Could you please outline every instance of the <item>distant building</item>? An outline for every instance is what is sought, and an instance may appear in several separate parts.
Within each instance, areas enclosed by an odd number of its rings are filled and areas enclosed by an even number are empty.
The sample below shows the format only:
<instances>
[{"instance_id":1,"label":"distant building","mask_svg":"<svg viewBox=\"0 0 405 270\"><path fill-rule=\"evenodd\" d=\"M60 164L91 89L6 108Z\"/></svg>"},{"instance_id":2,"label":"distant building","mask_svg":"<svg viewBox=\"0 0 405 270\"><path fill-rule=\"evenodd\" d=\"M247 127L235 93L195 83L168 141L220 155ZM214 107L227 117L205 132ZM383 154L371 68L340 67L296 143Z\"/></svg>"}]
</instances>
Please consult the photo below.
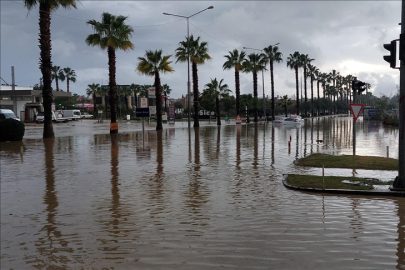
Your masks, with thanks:
<instances>
[{"instance_id":1,"label":"distant building","mask_svg":"<svg viewBox=\"0 0 405 270\"><path fill-rule=\"evenodd\" d=\"M42 90L34 90L33 87L27 87L15 86L15 90L12 90L12 85L5 85L1 84L0 87L0 108L13 110L15 114L19 117L21 121L35 121L35 115L39 112L43 111L43 105ZM69 92L57 91L52 91L53 97L70 97L73 95ZM16 100L17 105L14 109L14 100Z\"/></svg>"}]
</instances>

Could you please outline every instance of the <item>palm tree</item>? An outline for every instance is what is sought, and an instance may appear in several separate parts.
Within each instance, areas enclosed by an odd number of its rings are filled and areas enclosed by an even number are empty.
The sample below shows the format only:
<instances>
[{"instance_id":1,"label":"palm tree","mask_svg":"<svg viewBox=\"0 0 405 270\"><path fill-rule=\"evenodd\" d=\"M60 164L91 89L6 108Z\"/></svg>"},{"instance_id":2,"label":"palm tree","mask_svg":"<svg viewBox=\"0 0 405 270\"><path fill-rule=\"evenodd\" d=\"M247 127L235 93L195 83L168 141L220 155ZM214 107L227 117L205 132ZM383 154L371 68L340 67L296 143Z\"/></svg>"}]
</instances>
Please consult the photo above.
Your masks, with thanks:
<instances>
[{"instance_id":1,"label":"palm tree","mask_svg":"<svg viewBox=\"0 0 405 270\"><path fill-rule=\"evenodd\" d=\"M124 97L125 101L126 110L129 111L129 107L128 102L129 104L128 97L132 95L132 91L129 86L125 85L119 85L121 86L117 86L117 95L123 97Z\"/></svg>"},{"instance_id":2,"label":"palm tree","mask_svg":"<svg viewBox=\"0 0 405 270\"><path fill-rule=\"evenodd\" d=\"M216 107L217 125L221 125L220 114L220 102L221 98L225 98L230 96L228 95L232 92L229 88L227 84L223 84L223 79L221 79L219 83L216 78L215 79L211 79L211 82L205 85L206 87L205 92L206 90L208 94L207 94L210 98L215 99L216 105Z\"/></svg>"},{"instance_id":3,"label":"palm tree","mask_svg":"<svg viewBox=\"0 0 405 270\"><path fill-rule=\"evenodd\" d=\"M314 59L309 58L308 54L301 54L300 59L300 67L304 68L303 69L304 81L304 92L305 102L307 102L307 82L306 77L307 79L307 74L308 66ZM305 116L307 114L306 110L305 112Z\"/></svg>"},{"instance_id":4,"label":"palm tree","mask_svg":"<svg viewBox=\"0 0 405 270\"><path fill-rule=\"evenodd\" d=\"M282 53L278 51L278 47L271 45L263 49L266 58L270 65L270 69L271 89L271 95L272 105L271 103L272 120L276 119L275 118L275 108L274 87L274 83L273 68L274 62L279 63L283 61L282 57Z\"/></svg>"},{"instance_id":5,"label":"palm tree","mask_svg":"<svg viewBox=\"0 0 405 270\"><path fill-rule=\"evenodd\" d=\"M129 87L129 88L132 92L132 93L134 96L135 102L135 106L138 107L138 95L140 95L142 91L140 85L132 83Z\"/></svg>"},{"instance_id":6,"label":"palm tree","mask_svg":"<svg viewBox=\"0 0 405 270\"><path fill-rule=\"evenodd\" d=\"M62 81L64 81L64 76L63 72L60 67L61 66L52 66L51 75L51 79L54 80L55 80L56 87L56 91L59 91L59 82L58 84L59 78Z\"/></svg>"},{"instance_id":7,"label":"palm tree","mask_svg":"<svg viewBox=\"0 0 405 270\"><path fill-rule=\"evenodd\" d=\"M254 109L254 122L258 122L258 101L257 80L257 72L264 70L265 70L266 60L262 54L250 53L244 61L243 64L243 72L248 73L252 73L253 75L253 89L254 105L253 103Z\"/></svg>"},{"instance_id":8,"label":"palm tree","mask_svg":"<svg viewBox=\"0 0 405 270\"><path fill-rule=\"evenodd\" d=\"M278 106L284 109L285 114L286 118L288 113L287 111L287 108L293 104L292 100L289 97L288 99L288 95L284 95L280 101L279 100Z\"/></svg>"},{"instance_id":9,"label":"palm tree","mask_svg":"<svg viewBox=\"0 0 405 270\"><path fill-rule=\"evenodd\" d=\"M104 97L105 114L107 117L107 98L106 98L109 91L109 87L105 85L101 85L97 92L97 94Z\"/></svg>"},{"instance_id":10,"label":"palm tree","mask_svg":"<svg viewBox=\"0 0 405 270\"><path fill-rule=\"evenodd\" d=\"M109 78L109 93L110 101L111 123L117 123L117 98L116 75L116 50L119 49L126 51L135 47L129 39L132 35L133 30L131 26L125 24L125 20L129 17L121 16L115 16L108 13L103 13L100 22L93 20L88 21L87 24L90 24L94 30L94 34L89 35L86 39L86 43L90 46L98 46L103 50L107 49L108 54ZM118 133L118 125L116 124L110 126L110 133Z\"/></svg>"},{"instance_id":11,"label":"palm tree","mask_svg":"<svg viewBox=\"0 0 405 270\"><path fill-rule=\"evenodd\" d=\"M165 83L162 87L164 96L165 96L165 110L167 113L167 97L171 92L172 89L166 84Z\"/></svg>"},{"instance_id":12,"label":"palm tree","mask_svg":"<svg viewBox=\"0 0 405 270\"><path fill-rule=\"evenodd\" d=\"M339 74L340 73L335 71L337 70L331 70L333 71L329 73L329 80L333 82L333 86L336 87L336 80ZM336 100L336 96L334 95L333 95L333 100L334 104ZM337 93L336 89L334 89L333 93ZM335 107L335 103L333 106ZM335 113L335 109L334 107L334 111Z\"/></svg>"},{"instance_id":13,"label":"palm tree","mask_svg":"<svg viewBox=\"0 0 405 270\"><path fill-rule=\"evenodd\" d=\"M42 79L43 85L42 92L44 112L44 125L43 138L55 138L52 122L52 106L53 98L51 85L52 81L51 71L52 67L51 54L51 33L50 29L51 21L51 12L59 8L60 6L66 9L72 7L76 8L75 0L50 0L46 1L42 0L24 0L24 5L29 11L39 5L39 25L40 31L39 35L40 59L40 68L42 75Z\"/></svg>"},{"instance_id":14,"label":"palm tree","mask_svg":"<svg viewBox=\"0 0 405 270\"><path fill-rule=\"evenodd\" d=\"M229 51L229 55L224 55L224 57L228 59L227 60L223 65L223 69L226 70L230 69L234 69L235 77L235 82L236 102L236 114L240 116L240 86L239 73L243 68L242 64L245 59L246 53L243 51L240 52L236 49L232 50L234 51Z\"/></svg>"},{"instance_id":15,"label":"palm tree","mask_svg":"<svg viewBox=\"0 0 405 270\"><path fill-rule=\"evenodd\" d=\"M300 58L301 54L297 51L293 53L295 54L290 54L287 58L287 67L291 67L290 68L295 70L296 78L296 114L299 115L299 108L300 104L299 99L299 86L298 73L298 69L300 66Z\"/></svg>"},{"instance_id":16,"label":"palm tree","mask_svg":"<svg viewBox=\"0 0 405 270\"><path fill-rule=\"evenodd\" d=\"M69 92L69 82L76 82L76 75L74 70L68 67L64 68L62 70L64 76L63 77L64 79L62 81L65 79L66 79L67 83L67 92Z\"/></svg>"},{"instance_id":17,"label":"palm tree","mask_svg":"<svg viewBox=\"0 0 405 270\"><path fill-rule=\"evenodd\" d=\"M87 90L86 88L86 93L87 95L92 97L94 106L93 105L93 110L95 118L98 118L97 110L96 105L96 95L99 91L100 86L99 84L91 83L93 84L89 84Z\"/></svg>"},{"instance_id":18,"label":"palm tree","mask_svg":"<svg viewBox=\"0 0 405 270\"><path fill-rule=\"evenodd\" d=\"M187 62L190 58L192 65L192 75L193 85L194 107L194 127L199 127L199 100L198 77L198 70L197 65L205 64L205 61L211 59L211 57L208 53L207 42L200 42L200 37L194 40L193 34L187 38L186 36L186 40L179 43L181 45L176 50L175 58L177 58L176 62Z\"/></svg>"},{"instance_id":19,"label":"palm tree","mask_svg":"<svg viewBox=\"0 0 405 270\"><path fill-rule=\"evenodd\" d=\"M315 115L314 114L314 109L313 92L313 82L316 78L316 72L319 71L316 66L310 64L309 63L307 67L308 69L308 77L310 77L311 87L311 116ZM318 94L319 96L319 92L318 90Z\"/></svg>"},{"instance_id":20,"label":"palm tree","mask_svg":"<svg viewBox=\"0 0 405 270\"><path fill-rule=\"evenodd\" d=\"M154 81L156 101L156 107L157 123L156 130L163 130L162 121L162 109L161 107L162 103L162 99L161 95L162 93L162 89L160 77L159 72L164 72L162 73L170 72L174 71L170 64L172 63L169 59L171 55L162 56L162 50L150 51L152 50L147 50L145 56L146 57L138 57L139 62L137 66L137 71L142 74L149 76L154 76Z\"/></svg>"}]
</instances>

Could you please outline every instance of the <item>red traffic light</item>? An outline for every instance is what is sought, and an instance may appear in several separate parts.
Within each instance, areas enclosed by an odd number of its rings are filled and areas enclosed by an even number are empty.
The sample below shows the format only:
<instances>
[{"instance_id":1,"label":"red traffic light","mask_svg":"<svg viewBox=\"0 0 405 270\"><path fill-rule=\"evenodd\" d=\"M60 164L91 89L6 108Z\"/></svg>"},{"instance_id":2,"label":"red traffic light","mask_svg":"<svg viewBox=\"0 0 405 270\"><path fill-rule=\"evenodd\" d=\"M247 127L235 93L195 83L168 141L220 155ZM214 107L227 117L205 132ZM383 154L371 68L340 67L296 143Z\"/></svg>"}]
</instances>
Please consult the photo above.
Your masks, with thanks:
<instances>
[{"instance_id":1,"label":"red traffic light","mask_svg":"<svg viewBox=\"0 0 405 270\"><path fill-rule=\"evenodd\" d=\"M395 68L396 66L396 41L394 40L389 44L385 44L383 45L386 50L390 51L390 55L387 55L383 56L383 59L389 63L391 68Z\"/></svg>"}]
</instances>

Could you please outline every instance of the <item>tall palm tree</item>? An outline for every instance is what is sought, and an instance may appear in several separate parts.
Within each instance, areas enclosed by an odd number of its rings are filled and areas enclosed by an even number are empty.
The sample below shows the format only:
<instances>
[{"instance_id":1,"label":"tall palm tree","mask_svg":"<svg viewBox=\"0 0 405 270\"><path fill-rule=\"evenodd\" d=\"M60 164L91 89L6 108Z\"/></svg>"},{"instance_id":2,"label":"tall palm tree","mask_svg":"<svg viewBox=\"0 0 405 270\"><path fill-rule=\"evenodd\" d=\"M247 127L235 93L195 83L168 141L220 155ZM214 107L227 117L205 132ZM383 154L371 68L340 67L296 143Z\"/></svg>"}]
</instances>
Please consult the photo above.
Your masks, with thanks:
<instances>
[{"instance_id":1,"label":"tall palm tree","mask_svg":"<svg viewBox=\"0 0 405 270\"><path fill-rule=\"evenodd\" d=\"M96 95L99 91L100 86L99 84L91 83L93 84L89 84L87 90L86 88L86 93L87 95L92 97L93 101L93 110L95 118L99 118L96 116L98 116L96 104Z\"/></svg>"},{"instance_id":2,"label":"tall palm tree","mask_svg":"<svg viewBox=\"0 0 405 270\"><path fill-rule=\"evenodd\" d=\"M290 54L287 58L287 67L291 67L290 68L295 70L296 78L296 114L299 115L299 109L300 105L299 98L299 84L298 73L298 69L300 66L300 62L301 64L300 58L301 54L297 51L292 54Z\"/></svg>"},{"instance_id":3,"label":"tall palm tree","mask_svg":"<svg viewBox=\"0 0 405 270\"><path fill-rule=\"evenodd\" d=\"M318 102L316 103L319 104L320 96L319 87L322 79L321 76L322 72L317 68L316 69L314 72L314 77L317 82L317 100ZM317 104L317 115L319 116L319 107Z\"/></svg>"},{"instance_id":4,"label":"tall palm tree","mask_svg":"<svg viewBox=\"0 0 405 270\"><path fill-rule=\"evenodd\" d=\"M99 89L98 90L97 94L103 97L104 97L104 102L105 112L106 117L107 115L107 95L109 91L109 87L106 85L101 85Z\"/></svg>"},{"instance_id":5,"label":"tall palm tree","mask_svg":"<svg viewBox=\"0 0 405 270\"><path fill-rule=\"evenodd\" d=\"M179 43L180 47L176 49L175 57L177 58L176 62L186 62L190 59L192 66L193 94L194 104L194 127L199 127L199 100L198 77L198 70L197 65L205 64L205 61L211 59L211 57L208 53L208 42L200 42L200 36L195 39L192 34L188 39L186 36L186 40Z\"/></svg>"},{"instance_id":6,"label":"tall palm tree","mask_svg":"<svg viewBox=\"0 0 405 270\"><path fill-rule=\"evenodd\" d=\"M227 84L223 84L223 79L222 79L218 82L216 78L215 79L211 79L211 82L205 85L206 89L205 90L209 93L208 96L214 99L215 99L216 105L216 107L217 125L221 125L220 114L220 102L221 98L225 98L230 96L228 95L232 92L229 88Z\"/></svg>"},{"instance_id":7,"label":"tall palm tree","mask_svg":"<svg viewBox=\"0 0 405 270\"><path fill-rule=\"evenodd\" d=\"M67 83L67 92L69 92L69 82L76 82L76 75L74 70L69 67L67 67L62 69L63 75L64 75L63 78L66 79Z\"/></svg>"},{"instance_id":8,"label":"tall palm tree","mask_svg":"<svg viewBox=\"0 0 405 270\"><path fill-rule=\"evenodd\" d=\"M271 107L272 120L276 119L275 118L275 107L274 86L274 82L273 69L274 62L279 63L283 61L282 57L282 53L278 51L278 47L271 45L263 49L266 58L270 65L270 69L271 89L271 98L272 102Z\"/></svg>"},{"instance_id":9,"label":"tall palm tree","mask_svg":"<svg viewBox=\"0 0 405 270\"><path fill-rule=\"evenodd\" d=\"M142 91L140 85L132 83L129 87L129 88L132 92L132 93L134 96L135 102L135 106L138 107L138 95L141 95Z\"/></svg>"},{"instance_id":10,"label":"tall palm tree","mask_svg":"<svg viewBox=\"0 0 405 270\"><path fill-rule=\"evenodd\" d=\"M42 75L42 79L43 85L42 92L44 112L44 125L43 138L55 138L52 122L52 105L53 99L51 83L52 83L51 71L52 67L51 54L51 33L50 29L51 21L51 12L61 7L67 9L71 7L76 8L75 0L24 0L24 5L29 11L39 5L39 27L40 31L39 35L40 59L40 68Z\"/></svg>"},{"instance_id":11,"label":"tall palm tree","mask_svg":"<svg viewBox=\"0 0 405 270\"><path fill-rule=\"evenodd\" d=\"M309 58L308 54L301 54L300 59L300 67L304 68L303 69L304 81L304 92L305 102L307 102L307 79L305 78L309 77L307 75L308 66L314 59ZM308 112L305 112L305 116L307 113Z\"/></svg>"},{"instance_id":12,"label":"tall palm tree","mask_svg":"<svg viewBox=\"0 0 405 270\"><path fill-rule=\"evenodd\" d=\"M314 80L316 79L315 75L318 69L316 66L309 64L308 65L308 77L310 78L311 82L311 116L314 116Z\"/></svg>"},{"instance_id":13,"label":"tall palm tree","mask_svg":"<svg viewBox=\"0 0 405 270\"><path fill-rule=\"evenodd\" d=\"M129 17L123 16L117 16L107 13L103 13L100 22L93 20L88 21L87 24L91 25L95 33L90 35L86 39L86 43L90 46L98 46L103 50L107 49L108 54L109 78L109 93L110 101L111 123L117 123L117 98L116 75L116 50L120 49L125 51L134 48L133 44L129 39L132 35L133 30L131 26L125 24L125 20ZM110 133L118 133L118 125L116 124L110 126Z\"/></svg>"},{"instance_id":14,"label":"tall palm tree","mask_svg":"<svg viewBox=\"0 0 405 270\"><path fill-rule=\"evenodd\" d=\"M128 111L129 110L129 106L128 104L129 102L128 97L132 95L132 91L129 86L125 85L119 85L121 86L117 86L117 95L123 97L124 97L125 101L126 110Z\"/></svg>"},{"instance_id":15,"label":"tall palm tree","mask_svg":"<svg viewBox=\"0 0 405 270\"><path fill-rule=\"evenodd\" d=\"M339 72L336 72L336 70L331 70L333 71L329 73L329 79L332 83L333 81L333 87L336 87L336 80L338 76L339 74L340 76ZM336 95L333 95L334 112L336 111L335 107ZM337 93L336 89L334 89L333 93Z\"/></svg>"},{"instance_id":16,"label":"tall palm tree","mask_svg":"<svg viewBox=\"0 0 405 270\"><path fill-rule=\"evenodd\" d=\"M264 55L255 53L250 53L244 61L243 64L243 72L248 73L252 73L253 75L253 89L254 105L253 103L254 109L254 122L258 122L258 101L257 80L257 72L264 70L265 70L266 62L266 58L265 60Z\"/></svg>"},{"instance_id":17,"label":"tall palm tree","mask_svg":"<svg viewBox=\"0 0 405 270\"><path fill-rule=\"evenodd\" d=\"M227 59L223 65L223 69L225 70L234 69L235 79L236 104L236 114L240 116L240 84L239 73L243 68L242 64L245 59L246 53L243 51L240 52L236 49L232 50L234 51L229 51L229 55L225 55L223 56Z\"/></svg>"},{"instance_id":18,"label":"tall palm tree","mask_svg":"<svg viewBox=\"0 0 405 270\"><path fill-rule=\"evenodd\" d=\"M165 110L167 113L167 97L171 92L172 89L171 89L169 85L165 84L162 87L163 93L165 97Z\"/></svg>"},{"instance_id":19,"label":"tall palm tree","mask_svg":"<svg viewBox=\"0 0 405 270\"><path fill-rule=\"evenodd\" d=\"M62 69L61 70L60 66L52 66L51 75L51 79L54 80L55 80L56 87L56 91L59 91L59 78L62 82L64 79L64 75Z\"/></svg>"},{"instance_id":20,"label":"tall palm tree","mask_svg":"<svg viewBox=\"0 0 405 270\"><path fill-rule=\"evenodd\" d=\"M162 50L150 51L152 50L147 50L144 57L138 57L139 62L137 66L137 71L142 74L149 76L154 76L154 81L156 101L156 107L157 123L156 130L163 130L162 121L162 107L161 109L162 101L162 96L161 98L162 89L159 71L164 73L174 71L170 64L172 63L169 59L171 55L162 56Z\"/></svg>"}]
</instances>

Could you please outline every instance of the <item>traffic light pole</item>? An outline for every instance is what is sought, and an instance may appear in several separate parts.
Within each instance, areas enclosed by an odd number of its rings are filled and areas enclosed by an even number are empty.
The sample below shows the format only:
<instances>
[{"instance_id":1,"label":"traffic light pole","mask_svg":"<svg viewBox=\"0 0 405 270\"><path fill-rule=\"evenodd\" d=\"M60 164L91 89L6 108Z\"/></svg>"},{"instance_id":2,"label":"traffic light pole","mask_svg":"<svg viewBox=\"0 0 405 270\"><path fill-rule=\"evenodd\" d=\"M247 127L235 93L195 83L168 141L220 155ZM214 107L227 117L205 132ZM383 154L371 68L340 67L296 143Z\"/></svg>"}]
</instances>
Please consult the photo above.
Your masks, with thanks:
<instances>
[{"instance_id":1,"label":"traffic light pole","mask_svg":"<svg viewBox=\"0 0 405 270\"><path fill-rule=\"evenodd\" d=\"M354 114L353 116L353 128L352 126L353 130L353 156L356 155L356 120ZM358 90L353 89L353 104L356 104L357 100L356 101L357 97L356 99L357 94L356 91ZM358 80L357 79L357 77L354 77L354 81Z\"/></svg>"},{"instance_id":2,"label":"traffic light pole","mask_svg":"<svg viewBox=\"0 0 405 270\"><path fill-rule=\"evenodd\" d=\"M405 134L404 126L405 116L405 60L402 54L405 53L401 50L404 44L400 44L400 90L399 111L399 149L398 156L399 156L398 160L399 164L398 169L398 177L395 179L393 187L398 188L405 189L405 142L404 138ZM402 0L401 17L401 35L405 34L405 0ZM405 42L405 40L400 40L400 43Z\"/></svg>"}]
</instances>

